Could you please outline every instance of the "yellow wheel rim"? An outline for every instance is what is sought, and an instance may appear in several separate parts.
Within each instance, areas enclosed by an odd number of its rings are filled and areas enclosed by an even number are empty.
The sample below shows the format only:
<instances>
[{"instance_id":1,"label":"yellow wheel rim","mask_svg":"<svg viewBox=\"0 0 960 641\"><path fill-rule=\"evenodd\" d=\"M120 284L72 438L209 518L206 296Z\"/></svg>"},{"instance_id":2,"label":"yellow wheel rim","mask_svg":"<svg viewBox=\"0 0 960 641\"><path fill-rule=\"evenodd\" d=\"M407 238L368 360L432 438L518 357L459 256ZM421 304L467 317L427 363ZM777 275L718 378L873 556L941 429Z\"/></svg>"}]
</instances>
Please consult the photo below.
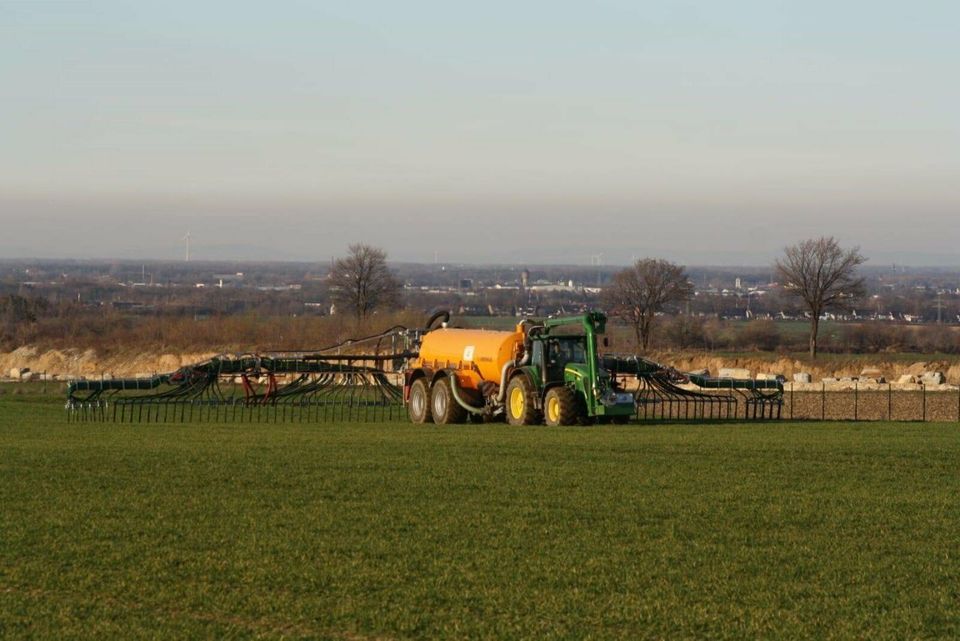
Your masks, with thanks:
<instances>
[{"instance_id":1,"label":"yellow wheel rim","mask_svg":"<svg viewBox=\"0 0 960 641\"><path fill-rule=\"evenodd\" d=\"M560 404L559 399L555 396L553 396L549 399L547 409L548 417L551 422L557 422L559 418L560 410Z\"/></svg>"},{"instance_id":2,"label":"yellow wheel rim","mask_svg":"<svg viewBox=\"0 0 960 641\"><path fill-rule=\"evenodd\" d=\"M523 416L525 404L525 400L523 390L516 386L511 392L510 399L510 407L511 413L514 418L519 418Z\"/></svg>"}]
</instances>

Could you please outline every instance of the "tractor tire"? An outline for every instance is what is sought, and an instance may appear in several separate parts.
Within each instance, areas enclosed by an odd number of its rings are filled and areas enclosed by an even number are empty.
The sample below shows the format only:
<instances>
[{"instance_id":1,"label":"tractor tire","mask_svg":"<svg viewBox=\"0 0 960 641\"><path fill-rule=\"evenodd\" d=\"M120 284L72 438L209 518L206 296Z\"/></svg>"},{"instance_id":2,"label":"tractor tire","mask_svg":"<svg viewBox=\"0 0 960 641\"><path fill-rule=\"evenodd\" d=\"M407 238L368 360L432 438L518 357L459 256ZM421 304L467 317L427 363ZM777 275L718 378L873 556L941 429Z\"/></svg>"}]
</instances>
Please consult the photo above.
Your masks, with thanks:
<instances>
[{"instance_id":1,"label":"tractor tire","mask_svg":"<svg viewBox=\"0 0 960 641\"><path fill-rule=\"evenodd\" d=\"M466 410L458 404L452 393L450 378L445 376L434 383L431 396L431 408L433 419L436 424L452 424L465 423L467 416Z\"/></svg>"},{"instance_id":2,"label":"tractor tire","mask_svg":"<svg viewBox=\"0 0 960 641\"><path fill-rule=\"evenodd\" d=\"M541 423L542 416L535 406L535 391L533 385L525 375L518 375L513 378L508 385L506 393L506 415L508 423L512 425L532 425Z\"/></svg>"},{"instance_id":3,"label":"tractor tire","mask_svg":"<svg viewBox=\"0 0 960 641\"><path fill-rule=\"evenodd\" d=\"M581 404L575 392L568 387L561 385L552 388L546 393L544 404L544 413L546 424L550 426L561 426L574 425L579 421L581 414Z\"/></svg>"},{"instance_id":4,"label":"tractor tire","mask_svg":"<svg viewBox=\"0 0 960 641\"><path fill-rule=\"evenodd\" d=\"M411 423L424 424L432 421L431 402L431 398L430 389L425 378L422 377L415 380L411 386L408 401L408 413Z\"/></svg>"}]
</instances>

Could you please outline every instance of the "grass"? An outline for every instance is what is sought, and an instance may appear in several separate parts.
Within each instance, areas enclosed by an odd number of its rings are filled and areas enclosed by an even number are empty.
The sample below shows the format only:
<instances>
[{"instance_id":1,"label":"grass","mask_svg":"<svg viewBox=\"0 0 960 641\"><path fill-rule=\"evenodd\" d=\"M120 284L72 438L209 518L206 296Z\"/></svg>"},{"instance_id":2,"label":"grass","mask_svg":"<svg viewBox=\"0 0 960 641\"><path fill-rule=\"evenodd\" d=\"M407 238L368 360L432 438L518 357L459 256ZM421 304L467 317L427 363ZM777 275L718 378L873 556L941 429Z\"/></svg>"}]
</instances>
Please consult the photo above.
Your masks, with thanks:
<instances>
[{"instance_id":1,"label":"grass","mask_svg":"<svg viewBox=\"0 0 960 641\"><path fill-rule=\"evenodd\" d=\"M960 474L960 429L954 424L840 424L674 425L548 429L494 425L447 428L401 424L297 425L166 425L66 424L59 402L34 393L0 397L0 638L624 638L957 638L960 634Z\"/></svg>"}]
</instances>

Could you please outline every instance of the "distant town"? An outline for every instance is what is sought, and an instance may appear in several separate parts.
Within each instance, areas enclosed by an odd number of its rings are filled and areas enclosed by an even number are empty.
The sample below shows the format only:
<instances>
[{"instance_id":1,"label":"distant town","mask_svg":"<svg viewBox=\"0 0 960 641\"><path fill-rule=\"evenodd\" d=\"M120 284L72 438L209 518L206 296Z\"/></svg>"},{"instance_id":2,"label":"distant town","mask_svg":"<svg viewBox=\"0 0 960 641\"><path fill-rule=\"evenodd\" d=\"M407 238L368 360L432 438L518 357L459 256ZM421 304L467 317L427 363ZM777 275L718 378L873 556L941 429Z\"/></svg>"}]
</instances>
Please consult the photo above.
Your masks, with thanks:
<instances>
[{"instance_id":1,"label":"distant town","mask_svg":"<svg viewBox=\"0 0 960 641\"><path fill-rule=\"evenodd\" d=\"M190 315L199 318L215 314L234 314L255 311L271 315L336 315L327 283L330 264L282 262L257 263L186 261L174 262L9 260L0 262L0 295L44 300L52 306L68 302L88 308L108 308L132 314ZM460 316L544 316L575 312L600 306L602 290L621 267L604 265L582 266L489 266L438 262L433 264L392 263L390 267L403 284L404 306L425 311L447 306ZM892 265L864 268L869 296L844 313L826 312L822 318L827 321L873 321L914 324L933 323L960 324L960 271ZM677 313L726 320L767 319L775 321L801 320L807 317L792 298L786 296L771 267L686 267L696 293Z\"/></svg>"}]
</instances>

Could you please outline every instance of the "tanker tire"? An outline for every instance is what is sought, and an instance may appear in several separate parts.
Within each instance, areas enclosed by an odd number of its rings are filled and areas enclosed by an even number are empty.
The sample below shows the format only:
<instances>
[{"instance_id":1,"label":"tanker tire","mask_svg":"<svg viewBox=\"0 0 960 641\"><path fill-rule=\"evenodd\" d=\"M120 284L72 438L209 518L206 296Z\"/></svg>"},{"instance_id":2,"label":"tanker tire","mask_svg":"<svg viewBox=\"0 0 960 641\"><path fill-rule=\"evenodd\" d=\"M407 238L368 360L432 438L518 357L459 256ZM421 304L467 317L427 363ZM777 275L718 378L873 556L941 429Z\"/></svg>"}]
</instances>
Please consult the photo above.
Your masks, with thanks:
<instances>
[{"instance_id":1,"label":"tanker tire","mask_svg":"<svg viewBox=\"0 0 960 641\"><path fill-rule=\"evenodd\" d=\"M467 411L459 405L454 397L450 386L451 384L448 376L438 380L434 383L431 398L431 408L434 422L437 424L451 424L464 423L467 417Z\"/></svg>"},{"instance_id":2,"label":"tanker tire","mask_svg":"<svg viewBox=\"0 0 960 641\"><path fill-rule=\"evenodd\" d=\"M563 426L574 425L580 420L581 410L576 393L568 387L561 385L550 389L545 396L544 407L545 422L549 426Z\"/></svg>"},{"instance_id":3,"label":"tanker tire","mask_svg":"<svg viewBox=\"0 0 960 641\"><path fill-rule=\"evenodd\" d=\"M411 423L424 424L432 421L430 389L425 378L422 377L415 380L411 386L408 404L408 413Z\"/></svg>"},{"instance_id":4,"label":"tanker tire","mask_svg":"<svg viewBox=\"0 0 960 641\"><path fill-rule=\"evenodd\" d=\"M533 425L542 423L542 417L534 404L535 397L533 386L525 375L521 374L513 378L508 385L506 395L506 415L508 423L512 425Z\"/></svg>"}]
</instances>

